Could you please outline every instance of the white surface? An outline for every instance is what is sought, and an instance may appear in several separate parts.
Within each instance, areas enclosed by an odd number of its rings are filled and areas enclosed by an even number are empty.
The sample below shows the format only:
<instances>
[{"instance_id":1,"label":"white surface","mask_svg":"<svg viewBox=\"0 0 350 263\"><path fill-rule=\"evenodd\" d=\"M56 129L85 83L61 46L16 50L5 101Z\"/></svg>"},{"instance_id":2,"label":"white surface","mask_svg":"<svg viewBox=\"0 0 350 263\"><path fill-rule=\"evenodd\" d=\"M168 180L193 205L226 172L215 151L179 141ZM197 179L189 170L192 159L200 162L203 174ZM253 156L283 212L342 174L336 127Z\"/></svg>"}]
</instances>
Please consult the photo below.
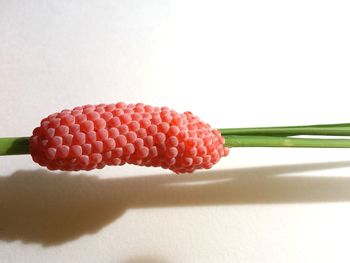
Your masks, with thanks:
<instances>
[{"instance_id":1,"label":"white surface","mask_svg":"<svg viewBox=\"0 0 350 263\"><path fill-rule=\"evenodd\" d=\"M349 122L350 7L347 1L97 1L0 1L0 136L26 136L48 114L82 104L123 101L166 105L180 111L190 110L215 127L232 127ZM172 176L165 170L126 166L109 168L88 173L49 173L35 165L28 156L0 157L0 262L157 262L350 262L348 248L350 232L350 149L268 149L235 149L209 172L198 172L192 175Z\"/></svg>"}]
</instances>

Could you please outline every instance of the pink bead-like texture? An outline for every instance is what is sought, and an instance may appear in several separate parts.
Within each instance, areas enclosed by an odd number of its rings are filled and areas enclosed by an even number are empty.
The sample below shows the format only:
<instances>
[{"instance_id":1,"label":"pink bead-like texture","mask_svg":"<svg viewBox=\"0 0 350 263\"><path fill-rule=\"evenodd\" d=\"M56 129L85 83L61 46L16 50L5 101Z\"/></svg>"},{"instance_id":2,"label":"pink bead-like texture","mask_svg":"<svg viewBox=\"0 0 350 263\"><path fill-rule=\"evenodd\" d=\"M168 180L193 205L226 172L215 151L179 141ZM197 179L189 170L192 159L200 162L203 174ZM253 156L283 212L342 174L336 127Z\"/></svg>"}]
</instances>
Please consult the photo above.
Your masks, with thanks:
<instances>
[{"instance_id":1,"label":"pink bead-like texture","mask_svg":"<svg viewBox=\"0 0 350 263\"><path fill-rule=\"evenodd\" d=\"M107 165L122 165L126 163L144 166L160 167L171 170L177 173L190 173L197 169L209 169L223 157L228 155L229 149L224 146L224 139L218 130L212 128L190 112L179 113L166 107L154 107L140 103L136 104L127 104L121 102L114 104L87 105L53 114L43 119L40 126L34 129L33 134L30 139L30 152L34 161L51 170L59 170L72 171L100 169Z\"/></svg>"}]
</instances>

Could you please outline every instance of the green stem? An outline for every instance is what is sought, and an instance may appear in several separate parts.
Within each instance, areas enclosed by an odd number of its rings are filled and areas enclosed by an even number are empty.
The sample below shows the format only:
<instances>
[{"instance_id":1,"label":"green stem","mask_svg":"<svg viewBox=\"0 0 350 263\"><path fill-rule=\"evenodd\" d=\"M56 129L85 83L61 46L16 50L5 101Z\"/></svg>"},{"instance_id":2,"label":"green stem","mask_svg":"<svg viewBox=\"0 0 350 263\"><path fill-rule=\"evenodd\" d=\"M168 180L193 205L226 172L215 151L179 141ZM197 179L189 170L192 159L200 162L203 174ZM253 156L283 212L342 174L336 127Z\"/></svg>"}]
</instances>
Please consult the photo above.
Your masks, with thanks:
<instances>
[{"instance_id":1,"label":"green stem","mask_svg":"<svg viewBox=\"0 0 350 263\"><path fill-rule=\"evenodd\" d=\"M350 148L350 139L319 139L297 138L282 137L266 136L252 136L226 135L225 138L225 146L228 147L294 147L317 148Z\"/></svg>"},{"instance_id":2,"label":"green stem","mask_svg":"<svg viewBox=\"0 0 350 263\"><path fill-rule=\"evenodd\" d=\"M29 137L9 137L5 138L0 138L0 156L3 155L13 155L28 154L29 152Z\"/></svg>"},{"instance_id":3,"label":"green stem","mask_svg":"<svg viewBox=\"0 0 350 263\"><path fill-rule=\"evenodd\" d=\"M228 135L256 135L279 136L285 136L308 135L316 135L339 136L350 136L350 123L344 123L340 124L315 125L305 126L292 126L270 127L246 128L237 128L219 129L223 136Z\"/></svg>"},{"instance_id":4,"label":"green stem","mask_svg":"<svg viewBox=\"0 0 350 263\"><path fill-rule=\"evenodd\" d=\"M350 139L323 139L295 138L287 137L285 136L306 135L322 135L345 136L350 136L350 123L343 123L339 124L314 125L306 126L289 126L273 127L251 128L243 128L219 129L225 138L225 145L228 147L302 147L325 148L350 148ZM29 154L29 137L10 137L6 138L0 138L0 155L12 155Z\"/></svg>"}]
</instances>

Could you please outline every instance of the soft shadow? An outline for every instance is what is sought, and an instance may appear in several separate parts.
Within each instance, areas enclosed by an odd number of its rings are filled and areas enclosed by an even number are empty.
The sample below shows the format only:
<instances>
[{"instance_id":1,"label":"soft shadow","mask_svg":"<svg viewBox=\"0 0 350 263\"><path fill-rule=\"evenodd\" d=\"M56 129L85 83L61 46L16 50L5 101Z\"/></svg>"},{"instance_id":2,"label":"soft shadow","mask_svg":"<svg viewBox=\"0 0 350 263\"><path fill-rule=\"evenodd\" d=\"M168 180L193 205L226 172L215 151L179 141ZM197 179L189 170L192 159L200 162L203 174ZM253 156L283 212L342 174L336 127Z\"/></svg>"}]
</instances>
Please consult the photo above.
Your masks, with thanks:
<instances>
[{"instance_id":1,"label":"soft shadow","mask_svg":"<svg viewBox=\"0 0 350 263\"><path fill-rule=\"evenodd\" d=\"M39 243L45 246L57 245L77 238L83 235L96 232L122 215L126 209L183 206L231 205L286 203L339 202L350 201L350 177L322 176L295 176L299 172L323 170L350 166L350 161L344 162L318 163L257 167L217 171L199 172L187 175L162 175L100 179L94 176L64 173L53 173L45 170L27 171L19 171L9 176L0 177L0 240L12 241L17 240L33 243Z\"/></svg>"}]
</instances>

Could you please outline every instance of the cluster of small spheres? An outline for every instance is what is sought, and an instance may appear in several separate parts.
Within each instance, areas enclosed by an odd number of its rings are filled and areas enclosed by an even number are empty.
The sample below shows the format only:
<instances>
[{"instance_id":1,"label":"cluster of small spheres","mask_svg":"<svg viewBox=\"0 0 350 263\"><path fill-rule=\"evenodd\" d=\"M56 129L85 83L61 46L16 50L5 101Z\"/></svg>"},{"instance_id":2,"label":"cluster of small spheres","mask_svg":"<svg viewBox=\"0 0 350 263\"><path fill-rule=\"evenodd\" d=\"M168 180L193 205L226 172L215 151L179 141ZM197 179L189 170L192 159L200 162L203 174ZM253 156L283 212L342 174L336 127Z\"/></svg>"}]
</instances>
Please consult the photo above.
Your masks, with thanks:
<instances>
[{"instance_id":1,"label":"cluster of small spheres","mask_svg":"<svg viewBox=\"0 0 350 263\"><path fill-rule=\"evenodd\" d=\"M33 130L33 134L30 138L30 152L34 161L51 170L75 171L84 170L100 169L107 165L124 165L125 163L143 166L161 167L179 173L190 173L197 169L209 169L219 161L221 157L228 155L229 151L224 145L224 139L218 130L212 128L190 112L179 113L167 107L155 107L141 103L133 104L126 104L122 102L111 104L86 105L52 114L42 120L40 126Z\"/></svg>"}]
</instances>

